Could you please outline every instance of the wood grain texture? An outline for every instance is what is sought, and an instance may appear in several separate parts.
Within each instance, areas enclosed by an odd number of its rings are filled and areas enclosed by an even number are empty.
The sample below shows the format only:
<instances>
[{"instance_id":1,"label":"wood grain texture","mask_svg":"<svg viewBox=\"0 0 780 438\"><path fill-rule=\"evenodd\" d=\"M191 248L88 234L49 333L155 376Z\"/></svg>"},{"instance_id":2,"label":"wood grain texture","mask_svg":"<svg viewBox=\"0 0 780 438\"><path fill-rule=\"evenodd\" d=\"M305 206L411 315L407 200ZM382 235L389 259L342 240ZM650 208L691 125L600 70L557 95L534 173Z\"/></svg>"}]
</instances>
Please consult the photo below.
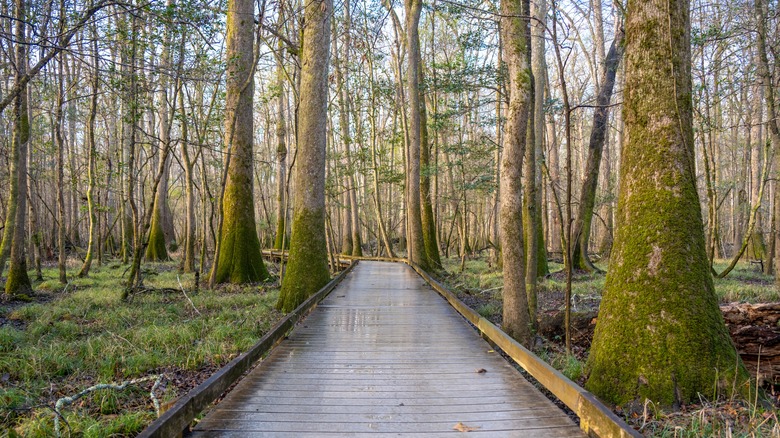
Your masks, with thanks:
<instances>
[{"instance_id":1,"label":"wood grain texture","mask_svg":"<svg viewBox=\"0 0 780 438\"><path fill-rule=\"evenodd\" d=\"M361 436L379 433L406 436L455 436L463 433L453 429L459 422L474 429L470 433L479 436L522 436L557 437L584 436L576 425L500 356L434 291L408 266L396 263L362 261L342 282L281 344L198 424L192 437L234 436Z\"/></svg>"}]
</instances>

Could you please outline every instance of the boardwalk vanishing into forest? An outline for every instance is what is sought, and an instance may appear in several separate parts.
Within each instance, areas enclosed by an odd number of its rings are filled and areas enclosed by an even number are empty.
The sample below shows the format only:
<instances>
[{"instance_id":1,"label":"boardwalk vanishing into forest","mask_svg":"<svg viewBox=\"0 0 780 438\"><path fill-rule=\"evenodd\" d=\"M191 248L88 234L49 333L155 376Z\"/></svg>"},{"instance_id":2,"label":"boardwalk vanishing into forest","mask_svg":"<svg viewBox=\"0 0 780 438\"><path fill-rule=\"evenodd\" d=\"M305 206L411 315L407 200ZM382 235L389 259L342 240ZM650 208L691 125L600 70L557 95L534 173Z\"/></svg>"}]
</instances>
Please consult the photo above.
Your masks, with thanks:
<instances>
[{"instance_id":1,"label":"boardwalk vanishing into forest","mask_svg":"<svg viewBox=\"0 0 780 438\"><path fill-rule=\"evenodd\" d=\"M584 436L583 432L564 412L551 402L485 342L467 322L408 266L400 263L361 261L315 310L256 368L237 385L197 426L190 437L243 436L359 436L378 433L407 436L449 436L468 431L479 436L514 436L559 437Z\"/></svg>"}]
</instances>

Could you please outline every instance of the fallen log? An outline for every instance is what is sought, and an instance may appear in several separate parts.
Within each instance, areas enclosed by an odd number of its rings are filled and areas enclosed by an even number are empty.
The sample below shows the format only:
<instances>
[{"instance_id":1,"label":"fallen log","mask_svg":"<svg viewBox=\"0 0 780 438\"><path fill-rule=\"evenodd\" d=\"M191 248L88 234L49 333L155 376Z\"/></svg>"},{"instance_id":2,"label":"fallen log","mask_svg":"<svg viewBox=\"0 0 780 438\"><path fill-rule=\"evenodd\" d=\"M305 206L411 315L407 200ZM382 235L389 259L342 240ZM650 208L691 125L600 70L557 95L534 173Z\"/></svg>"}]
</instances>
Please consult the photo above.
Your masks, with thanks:
<instances>
[{"instance_id":1,"label":"fallen log","mask_svg":"<svg viewBox=\"0 0 780 438\"><path fill-rule=\"evenodd\" d=\"M780 327L778 323L780 319L780 303L749 304L745 303L729 303L720 307L733 340L741 357L748 371L760 381L775 384L780 383Z\"/></svg>"}]
</instances>

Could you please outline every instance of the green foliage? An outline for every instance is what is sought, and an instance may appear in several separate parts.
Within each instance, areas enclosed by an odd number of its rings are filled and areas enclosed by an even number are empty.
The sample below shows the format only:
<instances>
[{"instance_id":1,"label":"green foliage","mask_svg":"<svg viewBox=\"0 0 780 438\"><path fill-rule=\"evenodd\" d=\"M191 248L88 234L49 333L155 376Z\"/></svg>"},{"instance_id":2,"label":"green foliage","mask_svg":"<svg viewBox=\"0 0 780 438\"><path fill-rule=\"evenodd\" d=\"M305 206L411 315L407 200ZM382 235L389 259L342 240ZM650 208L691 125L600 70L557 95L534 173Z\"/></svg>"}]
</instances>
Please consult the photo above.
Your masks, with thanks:
<instances>
[{"instance_id":1,"label":"green foliage","mask_svg":"<svg viewBox=\"0 0 780 438\"><path fill-rule=\"evenodd\" d=\"M117 291L121 286L121 272L115 264L93 269L90 278L73 279L64 293L51 286L58 274L56 268L44 270L43 291L44 302L0 307L0 317L11 322L0 327L0 376L6 376L0 384L0 429L13 428L23 436L40 437L53 435L52 411L48 408L60 397L73 394L96 383L116 382L161 372L192 380L226 363L236 355L246 350L273 326L281 315L272 308L279 291L254 286L217 291L207 290L189 294L198 314L182 293L145 292L136 295L128 302L120 300ZM98 391L86 398L84 403L67 409L65 416L75 435L84 436L134 435L155 417L148 395L148 386L119 392ZM150 265L159 275L148 276L145 283L150 288L179 288L178 276L186 288L194 282L191 274L178 275L172 263ZM174 399L186 390L169 381L160 397L163 402Z\"/></svg>"}]
</instances>

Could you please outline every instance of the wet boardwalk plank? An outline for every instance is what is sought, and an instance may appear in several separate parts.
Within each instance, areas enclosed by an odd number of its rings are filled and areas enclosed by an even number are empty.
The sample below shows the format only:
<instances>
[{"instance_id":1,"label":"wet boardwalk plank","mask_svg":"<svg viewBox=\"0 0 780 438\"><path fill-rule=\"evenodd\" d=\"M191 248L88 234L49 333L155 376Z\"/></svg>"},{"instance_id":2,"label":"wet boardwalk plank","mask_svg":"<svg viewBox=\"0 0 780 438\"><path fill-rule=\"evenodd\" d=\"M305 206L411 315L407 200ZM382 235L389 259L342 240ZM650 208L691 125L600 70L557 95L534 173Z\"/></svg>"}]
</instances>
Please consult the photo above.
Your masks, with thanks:
<instances>
[{"instance_id":1,"label":"wet boardwalk plank","mask_svg":"<svg viewBox=\"0 0 780 438\"><path fill-rule=\"evenodd\" d=\"M292 333L268 358L244 379L198 425L190 437L296 437L333 436L356 437L380 434L387 436L423 437L456 436L463 433L452 429L459 423L474 429L469 433L479 436L581 437L582 433L574 423L505 361L435 292L430 289L408 266L396 263L363 261Z\"/></svg>"}]
</instances>

